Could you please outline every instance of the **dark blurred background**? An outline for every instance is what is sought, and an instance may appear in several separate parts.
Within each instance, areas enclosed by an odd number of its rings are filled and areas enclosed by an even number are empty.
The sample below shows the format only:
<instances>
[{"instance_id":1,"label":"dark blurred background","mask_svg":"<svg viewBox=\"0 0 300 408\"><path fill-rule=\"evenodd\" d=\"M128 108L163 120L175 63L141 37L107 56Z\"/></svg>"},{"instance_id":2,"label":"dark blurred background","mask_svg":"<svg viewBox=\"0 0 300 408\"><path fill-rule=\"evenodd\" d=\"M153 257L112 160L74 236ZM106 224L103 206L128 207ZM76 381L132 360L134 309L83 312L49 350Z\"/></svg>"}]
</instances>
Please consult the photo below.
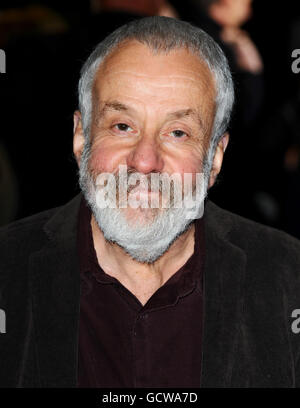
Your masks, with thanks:
<instances>
[{"instance_id":1,"label":"dark blurred background","mask_svg":"<svg viewBox=\"0 0 300 408\"><path fill-rule=\"evenodd\" d=\"M138 0L79 0L75 2L50 1L0 0L0 48L6 51L6 74L0 74L0 106L1 110L0 145L0 225L64 203L78 192L77 169L72 153L73 112L77 107L77 84L81 66L95 45L114 29L132 19L150 15L164 15L183 19L205 29L223 48L229 60L236 86L237 99L230 129L231 139L225 155L223 171L217 183L210 192L210 198L222 207L252 219L285 230L300 239L300 75L292 72L292 51L300 48L300 1L273 2L254 0Z\"/></svg>"}]
</instances>

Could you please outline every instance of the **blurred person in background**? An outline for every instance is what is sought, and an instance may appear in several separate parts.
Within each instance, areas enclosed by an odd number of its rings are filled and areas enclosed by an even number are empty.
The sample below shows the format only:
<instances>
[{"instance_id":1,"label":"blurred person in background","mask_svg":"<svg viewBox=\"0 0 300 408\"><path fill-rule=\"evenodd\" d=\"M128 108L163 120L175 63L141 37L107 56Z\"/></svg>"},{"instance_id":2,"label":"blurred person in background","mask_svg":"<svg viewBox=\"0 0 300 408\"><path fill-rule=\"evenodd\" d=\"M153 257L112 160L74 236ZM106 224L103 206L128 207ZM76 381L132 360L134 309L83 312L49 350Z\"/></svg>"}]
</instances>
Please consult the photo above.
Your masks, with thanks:
<instances>
[{"instance_id":1,"label":"blurred person in background","mask_svg":"<svg viewBox=\"0 0 300 408\"><path fill-rule=\"evenodd\" d=\"M264 66L259 52L257 48L247 32L241 28L252 16L252 0L188 0L183 8L176 0L172 2L177 8L179 14L184 20L188 20L197 25L209 33L221 47L229 60L231 70L237 83L236 90L239 98L237 104L236 120L243 125L247 126L252 124L256 119L260 112L263 99L263 82L262 75Z\"/></svg>"},{"instance_id":2,"label":"blurred person in background","mask_svg":"<svg viewBox=\"0 0 300 408\"><path fill-rule=\"evenodd\" d=\"M256 46L243 26L252 17L252 0L186 0L183 5L180 1L172 0L172 4L177 10L182 19L189 21L203 29L210 34L221 47L228 59L235 83L236 100L231 128L231 142L229 146L227 156L224 161L223 174L211 193L214 200L224 207L253 219L255 211L253 204L253 196L255 189L255 182L252 177L253 161L255 154L255 147L249 141L255 133L262 111L264 99L264 79L263 75L264 65L260 54ZM235 171L239 167L239 172Z\"/></svg>"}]
</instances>

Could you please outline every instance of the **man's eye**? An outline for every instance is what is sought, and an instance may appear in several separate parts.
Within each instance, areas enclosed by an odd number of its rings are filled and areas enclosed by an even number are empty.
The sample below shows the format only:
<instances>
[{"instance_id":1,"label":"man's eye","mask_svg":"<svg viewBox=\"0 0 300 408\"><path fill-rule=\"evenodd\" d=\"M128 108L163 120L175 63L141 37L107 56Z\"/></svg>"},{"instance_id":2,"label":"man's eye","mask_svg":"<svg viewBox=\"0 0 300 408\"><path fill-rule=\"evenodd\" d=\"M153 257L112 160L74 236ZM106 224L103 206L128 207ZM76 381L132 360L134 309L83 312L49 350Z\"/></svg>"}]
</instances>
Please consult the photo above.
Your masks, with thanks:
<instances>
[{"instance_id":1,"label":"man's eye","mask_svg":"<svg viewBox=\"0 0 300 408\"><path fill-rule=\"evenodd\" d=\"M118 129L117 130L124 132L125 130L125 132L129 130L130 128L132 131L132 128L128 125L124 123L119 123L114 126Z\"/></svg>"},{"instance_id":2,"label":"man's eye","mask_svg":"<svg viewBox=\"0 0 300 408\"><path fill-rule=\"evenodd\" d=\"M170 133L175 136L177 138L181 138L185 136L186 134L187 136L186 132L185 132L181 130L175 130Z\"/></svg>"}]
</instances>

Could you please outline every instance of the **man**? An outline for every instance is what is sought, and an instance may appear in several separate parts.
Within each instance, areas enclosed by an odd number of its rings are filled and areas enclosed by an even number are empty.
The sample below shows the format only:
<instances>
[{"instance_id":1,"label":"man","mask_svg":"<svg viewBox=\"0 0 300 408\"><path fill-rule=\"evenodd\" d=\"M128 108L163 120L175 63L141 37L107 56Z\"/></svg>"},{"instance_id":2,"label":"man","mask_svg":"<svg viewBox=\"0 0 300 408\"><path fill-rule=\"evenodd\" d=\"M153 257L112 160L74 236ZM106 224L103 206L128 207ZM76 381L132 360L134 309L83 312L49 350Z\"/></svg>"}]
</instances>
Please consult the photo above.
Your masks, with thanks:
<instances>
[{"instance_id":1,"label":"man","mask_svg":"<svg viewBox=\"0 0 300 408\"><path fill-rule=\"evenodd\" d=\"M0 336L0 385L16 387L253 387L295 387L300 385L300 337L298 333L300 245L298 241L281 232L259 225L223 210L204 198L218 176L229 137L226 131L233 102L233 86L226 58L214 41L200 29L172 18L151 17L135 21L118 29L97 46L84 65L79 84L79 110L74 113L74 152L79 168L80 185L83 193L66 205L17 222L1 230L0 308L6 313L6 332ZM172 176L169 207L164 180ZM176 201L181 180L181 193L198 200ZM191 185L184 179L187 174L193 175Z\"/></svg>"}]
</instances>

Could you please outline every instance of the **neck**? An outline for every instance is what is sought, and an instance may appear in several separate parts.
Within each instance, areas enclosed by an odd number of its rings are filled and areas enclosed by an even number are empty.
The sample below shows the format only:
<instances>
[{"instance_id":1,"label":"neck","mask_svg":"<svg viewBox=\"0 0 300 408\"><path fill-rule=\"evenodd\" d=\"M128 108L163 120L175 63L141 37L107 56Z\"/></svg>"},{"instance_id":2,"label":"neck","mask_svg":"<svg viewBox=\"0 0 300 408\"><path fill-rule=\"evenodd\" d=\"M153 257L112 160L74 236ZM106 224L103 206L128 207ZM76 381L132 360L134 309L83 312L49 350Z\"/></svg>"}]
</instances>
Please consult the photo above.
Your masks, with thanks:
<instances>
[{"instance_id":1,"label":"neck","mask_svg":"<svg viewBox=\"0 0 300 408\"><path fill-rule=\"evenodd\" d=\"M150 264L142 263L132 259L118 244L108 242L104 237L93 215L91 218L91 223L94 245L99 264L105 273L116 278L126 287L138 297L143 305L153 293L160 287L187 262L194 252L195 232L195 227L194 222L181 236L177 238L166 252L157 260Z\"/></svg>"}]
</instances>

